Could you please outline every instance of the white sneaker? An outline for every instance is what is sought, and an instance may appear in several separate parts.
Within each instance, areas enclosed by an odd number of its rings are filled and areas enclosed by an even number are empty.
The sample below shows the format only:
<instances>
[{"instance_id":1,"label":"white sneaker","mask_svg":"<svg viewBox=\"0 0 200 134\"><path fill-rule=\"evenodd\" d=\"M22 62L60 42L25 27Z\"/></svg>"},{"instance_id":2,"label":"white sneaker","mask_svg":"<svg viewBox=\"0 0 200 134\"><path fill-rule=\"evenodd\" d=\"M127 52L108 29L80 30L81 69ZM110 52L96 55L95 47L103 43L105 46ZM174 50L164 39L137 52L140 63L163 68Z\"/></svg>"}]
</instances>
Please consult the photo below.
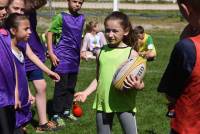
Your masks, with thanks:
<instances>
[{"instance_id":1,"label":"white sneaker","mask_svg":"<svg viewBox=\"0 0 200 134\"><path fill-rule=\"evenodd\" d=\"M72 114L71 114L68 116L66 117L71 120L76 121L79 119Z\"/></svg>"}]
</instances>

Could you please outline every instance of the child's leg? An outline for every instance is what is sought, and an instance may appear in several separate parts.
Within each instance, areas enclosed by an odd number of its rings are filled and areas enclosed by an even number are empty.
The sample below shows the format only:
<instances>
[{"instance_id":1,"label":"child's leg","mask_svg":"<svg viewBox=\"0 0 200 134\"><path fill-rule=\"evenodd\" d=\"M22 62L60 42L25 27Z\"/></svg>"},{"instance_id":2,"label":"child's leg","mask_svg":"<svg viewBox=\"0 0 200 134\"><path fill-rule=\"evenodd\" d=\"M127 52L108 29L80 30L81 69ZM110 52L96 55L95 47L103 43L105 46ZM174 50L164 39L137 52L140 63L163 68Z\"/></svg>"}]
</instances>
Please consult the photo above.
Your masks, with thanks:
<instances>
[{"instance_id":1,"label":"child's leg","mask_svg":"<svg viewBox=\"0 0 200 134\"><path fill-rule=\"evenodd\" d=\"M15 121L16 123L15 118L15 113L14 106L8 106L6 107L0 108L0 134L12 134L14 133L15 125Z\"/></svg>"},{"instance_id":2,"label":"child's leg","mask_svg":"<svg viewBox=\"0 0 200 134\"><path fill-rule=\"evenodd\" d=\"M117 116L123 129L125 134L137 134L137 128L135 116L133 112L123 112L121 113L117 113Z\"/></svg>"},{"instance_id":3,"label":"child's leg","mask_svg":"<svg viewBox=\"0 0 200 134\"><path fill-rule=\"evenodd\" d=\"M61 118L60 116L63 115L64 110L65 111L67 100L67 91L68 93L67 89L68 85L67 86L69 74L60 74L60 81L55 83L55 86L53 100L53 113L54 111L53 119L56 123L57 121L58 126L61 127L65 126L65 122Z\"/></svg>"},{"instance_id":4,"label":"child's leg","mask_svg":"<svg viewBox=\"0 0 200 134\"><path fill-rule=\"evenodd\" d=\"M98 111L97 110L96 117L96 122L97 130L97 134L111 134L112 126L113 119L114 115L114 113L106 113Z\"/></svg>"},{"instance_id":5,"label":"child's leg","mask_svg":"<svg viewBox=\"0 0 200 134\"><path fill-rule=\"evenodd\" d=\"M76 83L77 81L77 73L70 73L68 76L68 80L66 86L67 84L66 95L66 103L64 104L66 104L64 108L66 110L70 110L72 107L74 96Z\"/></svg>"},{"instance_id":6,"label":"child's leg","mask_svg":"<svg viewBox=\"0 0 200 134\"><path fill-rule=\"evenodd\" d=\"M33 84L35 88L36 92L35 96L36 100L36 105L39 118L39 123L40 125L44 124L48 122L47 118L46 105L46 81L43 79L39 80L33 80Z\"/></svg>"},{"instance_id":7,"label":"child's leg","mask_svg":"<svg viewBox=\"0 0 200 134\"><path fill-rule=\"evenodd\" d=\"M27 72L27 76L30 82L31 81L32 81L35 89L36 91L35 97L36 99L36 105L39 118L39 123L40 125L44 124L48 122L47 118L46 105L46 81L44 79L42 70L38 69L39 70L35 70Z\"/></svg>"}]
</instances>

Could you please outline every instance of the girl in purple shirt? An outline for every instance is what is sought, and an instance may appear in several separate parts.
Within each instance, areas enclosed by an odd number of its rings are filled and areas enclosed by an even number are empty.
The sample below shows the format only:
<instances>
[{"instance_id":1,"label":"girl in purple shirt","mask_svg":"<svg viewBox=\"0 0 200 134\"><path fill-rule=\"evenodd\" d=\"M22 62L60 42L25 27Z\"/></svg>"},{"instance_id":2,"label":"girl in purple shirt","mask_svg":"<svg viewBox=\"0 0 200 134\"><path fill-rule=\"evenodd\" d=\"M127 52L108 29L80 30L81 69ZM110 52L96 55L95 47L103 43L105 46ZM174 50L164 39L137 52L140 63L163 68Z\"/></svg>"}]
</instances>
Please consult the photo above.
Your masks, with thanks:
<instances>
[{"instance_id":1,"label":"girl in purple shirt","mask_svg":"<svg viewBox=\"0 0 200 134\"><path fill-rule=\"evenodd\" d=\"M36 66L26 55L25 58L25 66L26 74L28 78L28 80L32 82L34 86L35 91L36 104L38 115L39 125L36 130L40 132L49 131L56 128L56 124L50 121L48 121L46 109L46 89L47 85L43 75L43 71ZM25 14L29 17L30 25L31 32L30 37L28 40L28 44L36 56L37 55L42 62L45 62L45 54L44 47L41 42L37 32L36 30L37 22L37 17L36 10L46 4L47 0L9 0L8 9L7 8L8 14L15 13Z\"/></svg>"},{"instance_id":2,"label":"girl in purple shirt","mask_svg":"<svg viewBox=\"0 0 200 134\"><path fill-rule=\"evenodd\" d=\"M11 45L12 51L18 74L18 84L19 98L21 102L21 108L17 109L16 112L16 127L19 128L23 127L27 123L31 120L31 113L30 109L31 103L31 97L28 86L28 82L26 78L25 66L24 61L24 55L25 55L35 64L42 70L47 73L50 77L52 77L56 80L60 79L59 75L55 73L48 69L32 51L30 47L27 43L19 43L23 41L25 41L26 42L29 38L31 33L30 28L30 24L28 18L23 15L16 13L12 14L10 14L6 21L7 28L9 29L11 36Z\"/></svg>"}]
</instances>

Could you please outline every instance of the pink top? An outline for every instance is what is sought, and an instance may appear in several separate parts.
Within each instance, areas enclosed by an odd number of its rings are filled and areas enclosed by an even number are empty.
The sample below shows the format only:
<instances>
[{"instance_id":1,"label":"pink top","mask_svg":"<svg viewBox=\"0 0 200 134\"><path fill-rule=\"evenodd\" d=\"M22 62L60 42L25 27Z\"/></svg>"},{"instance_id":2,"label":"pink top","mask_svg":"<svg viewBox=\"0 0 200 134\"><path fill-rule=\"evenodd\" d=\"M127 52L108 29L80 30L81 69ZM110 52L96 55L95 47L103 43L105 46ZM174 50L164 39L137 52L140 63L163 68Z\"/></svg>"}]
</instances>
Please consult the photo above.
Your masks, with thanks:
<instances>
[{"instance_id":1,"label":"pink top","mask_svg":"<svg viewBox=\"0 0 200 134\"><path fill-rule=\"evenodd\" d=\"M101 48L103 45L107 44L104 34L101 32L99 32L95 35L90 34L92 33L86 33L86 34L83 41L83 45L81 51L89 51L87 50L91 51L95 51L93 50Z\"/></svg>"}]
</instances>

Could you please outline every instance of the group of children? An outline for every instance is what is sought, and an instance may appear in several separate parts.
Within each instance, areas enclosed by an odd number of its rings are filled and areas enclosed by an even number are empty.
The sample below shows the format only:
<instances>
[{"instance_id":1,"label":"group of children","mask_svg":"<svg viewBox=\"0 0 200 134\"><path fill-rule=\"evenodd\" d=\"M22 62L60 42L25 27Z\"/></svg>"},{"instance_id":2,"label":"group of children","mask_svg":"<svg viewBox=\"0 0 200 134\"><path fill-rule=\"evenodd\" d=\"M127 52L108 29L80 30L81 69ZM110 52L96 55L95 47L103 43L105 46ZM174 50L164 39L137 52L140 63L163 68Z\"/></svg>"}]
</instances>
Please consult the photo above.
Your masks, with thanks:
<instances>
[{"instance_id":1,"label":"group of children","mask_svg":"<svg viewBox=\"0 0 200 134\"><path fill-rule=\"evenodd\" d=\"M51 25L47 33L47 42L48 52L52 65L51 71L44 65L45 55L36 30L37 21L36 18L36 10L45 4L46 0L23 0L0 0L0 50L1 54L0 69L0 133L5 134L22 133L22 129L32 119L30 109L31 104L35 99L39 118L39 125L36 130L42 132L56 129L65 126L64 118L77 119L71 114L72 100L85 102L87 96L96 90L96 95L93 106L96 111L97 134L109 134L112 130L113 117L116 113L125 134L137 134L137 128L135 116L136 109L135 104L137 91L144 89L144 81L131 75L127 77L124 83L127 87L125 91L117 91L112 85L112 79L115 72L122 63L129 58L141 56L151 60L155 58L156 54L152 39L149 35L144 34L144 30L140 27L133 28L127 15L118 11L113 12L106 17L104 23L106 40L98 34L98 28L97 23L91 23L87 37L84 41L83 47L81 52L81 45L83 28L85 20L84 15L78 13L84 1L82 0L68 0L68 12L63 12L54 17ZM168 98L175 107L176 116L172 119L171 134L186 134L190 133L195 134L199 134L199 108L198 103L199 97L198 92L199 88L199 48L198 44L200 40L198 31L193 37L181 40L176 46L172 54L171 60L159 86L159 91L166 93ZM87 55L85 52L89 42L93 45L89 49L95 57L97 65L96 72L96 79L83 91L75 93L75 89L81 56L87 60ZM200 15L199 6L200 4L198 0L178 0L178 4L182 13L192 27L198 30L200 29ZM48 121L46 114L46 83L43 76L43 71L47 73L55 82L55 86L53 100L53 116L52 121ZM32 96L29 89L27 80L33 81L36 92L36 99ZM147 52L140 51L139 41L146 48ZM174 84L171 77L174 73L178 73L174 79L178 83ZM190 33L184 33L189 37ZM143 40L150 43L145 44ZM182 108L186 111L182 113ZM177 63L177 57L180 62Z\"/></svg>"},{"instance_id":2,"label":"group of children","mask_svg":"<svg viewBox=\"0 0 200 134\"><path fill-rule=\"evenodd\" d=\"M103 46L103 45L107 44L107 42L104 35L100 30L98 23L99 22L93 21L91 21L86 24L85 33L83 40L81 51L81 58L85 60L94 59L96 59L96 54L97 50L102 48ZM136 49L137 49L139 56L140 56L147 59L149 61L153 61L156 57L157 54L156 51L155 45L154 45L152 36L146 33L145 32L143 27L141 26L135 26L133 30L135 35L137 36L137 42L138 44Z\"/></svg>"},{"instance_id":3,"label":"group of children","mask_svg":"<svg viewBox=\"0 0 200 134\"><path fill-rule=\"evenodd\" d=\"M39 121L39 125L38 130L42 130L48 128L51 124L52 128L56 126L52 123L47 121L46 112L46 96L45 90L37 87L43 84L36 80L44 80L43 76L42 71L46 72L49 76L58 81L60 78L58 74L53 72L44 65L44 60L45 56L42 56L43 52L42 46L36 31L36 19L33 15L36 9L46 4L46 1L34 1L28 0L24 1L20 0L2 0L0 2L4 5L1 10L2 15L1 15L3 19L1 19L2 27L2 33L1 31L2 36L3 44L9 48L9 52L11 52L12 60L14 67L15 76L13 77L15 81L11 84L16 87L14 88L14 96L8 96L12 101L12 97L15 99L15 114L12 116L8 115L4 115L6 110L6 109L2 111L1 115L4 116L5 120L8 122L8 126L1 125L1 133L11 134L15 133L22 133L22 130L27 123L31 120L32 116L30 110L31 103L34 102L35 99L31 94L30 90L29 90L27 78L31 80L34 84L36 89L36 105L38 108ZM43 95L45 96L41 96L40 92L44 92ZM5 20L7 14L10 16ZM2 87L2 89L6 89L6 87ZM22 14L28 14L26 16ZM3 77L7 77L4 74ZM7 126L13 127L11 128Z\"/></svg>"},{"instance_id":4,"label":"group of children","mask_svg":"<svg viewBox=\"0 0 200 134\"><path fill-rule=\"evenodd\" d=\"M1 83L3 83L1 87L1 95L2 102L0 110L0 115L1 119L0 130L2 134L24 133L24 126L30 121L32 117L30 109L31 104L35 99L39 118L39 125L36 129L36 132L41 132L55 130L64 125L59 120L60 116L68 118L77 119L71 115L71 110L73 99L74 90L76 82L80 59L80 48L82 31L84 23L84 16L78 13L82 5L83 1L76 1L72 0L68 2L69 6L69 13L61 13L55 22L62 22L55 24L57 28L61 28L62 32L60 40L59 45L52 50L52 41L51 30L54 30L54 20L52 26L48 32L48 46L50 58L52 61L52 71L45 66L43 62L45 61L45 52L36 30L37 23L36 14L36 10L46 4L47 0L0 0L1 33L2 45L4 52L2 52L2 58L0 72L1 70ZM55 82L56 80L53 101L53 107L54 115L52 121L48 121L46 113L46 83L43 76L43 71L47 73ZM36 97L33 97L30 92L27 80L32 81L36 92ZM71 19L71 23L67 21Z\"/></svg>"}]
</instances>

